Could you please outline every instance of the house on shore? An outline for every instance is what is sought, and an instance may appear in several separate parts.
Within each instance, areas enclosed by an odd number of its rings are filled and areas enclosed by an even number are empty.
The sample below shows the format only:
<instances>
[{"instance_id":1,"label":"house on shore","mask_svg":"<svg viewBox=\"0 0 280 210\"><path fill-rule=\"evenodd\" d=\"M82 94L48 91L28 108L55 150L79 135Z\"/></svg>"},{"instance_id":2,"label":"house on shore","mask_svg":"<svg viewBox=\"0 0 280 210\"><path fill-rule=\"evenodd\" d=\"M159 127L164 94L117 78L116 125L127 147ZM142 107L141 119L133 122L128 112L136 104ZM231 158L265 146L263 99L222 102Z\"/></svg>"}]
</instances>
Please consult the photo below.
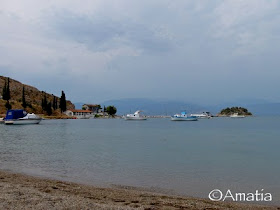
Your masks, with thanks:
<instances>
[{"instance_id":1,"label":"house on shore","mask_svg":"<svg viewBox=\"0 0 280 210\"><path fill-rule=\"evenodd\" d=\"M67 116L79 119L88 119L95 116L95 115L92 111L88 110L69 110L65 111L65 113Z\"/></svg>"},{"instance_id":2,"label":"house on shore","mask_svg":"<svg viewBox=\"0 0 280 210\"><path fill-rule=\"evenodd\" d=\"M96 104L84 104L82 107L83 110L88 110L93 112L94 113L99 113L100 108L101 109L100 105Z\"/></svg>"}]
</instances>

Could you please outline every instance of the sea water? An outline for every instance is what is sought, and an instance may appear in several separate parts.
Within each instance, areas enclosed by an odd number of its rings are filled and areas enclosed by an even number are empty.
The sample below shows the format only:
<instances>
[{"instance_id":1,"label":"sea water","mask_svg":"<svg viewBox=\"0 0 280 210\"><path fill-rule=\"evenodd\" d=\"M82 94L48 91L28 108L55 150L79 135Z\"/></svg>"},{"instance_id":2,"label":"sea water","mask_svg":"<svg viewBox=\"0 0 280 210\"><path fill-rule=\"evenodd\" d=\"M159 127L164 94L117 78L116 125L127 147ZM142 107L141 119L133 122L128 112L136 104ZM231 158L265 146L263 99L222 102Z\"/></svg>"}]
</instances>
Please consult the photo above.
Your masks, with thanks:
<instances>
[{"instance_id":1,"label":"sea water","mask_svg":"<svg viewBox=\"0 0 280 210\"><path fill-rule=\"evenodd\" d=\"M263 190L272 194L273 198L273 203L280 204L280 128L279 123L280 117L249 117L241 119L221 118L204 119L194 122L175 122L168 119L149 119L145 121L126 121L122 119L57 120L44 120L38 125L0 125L0 169L33 175L100 186L122 185L127 186L139 187L177 194L207 198L210 191L217 188L223 191L229 189L235 192L252 192Z\"/></svg>"}]
</instances>

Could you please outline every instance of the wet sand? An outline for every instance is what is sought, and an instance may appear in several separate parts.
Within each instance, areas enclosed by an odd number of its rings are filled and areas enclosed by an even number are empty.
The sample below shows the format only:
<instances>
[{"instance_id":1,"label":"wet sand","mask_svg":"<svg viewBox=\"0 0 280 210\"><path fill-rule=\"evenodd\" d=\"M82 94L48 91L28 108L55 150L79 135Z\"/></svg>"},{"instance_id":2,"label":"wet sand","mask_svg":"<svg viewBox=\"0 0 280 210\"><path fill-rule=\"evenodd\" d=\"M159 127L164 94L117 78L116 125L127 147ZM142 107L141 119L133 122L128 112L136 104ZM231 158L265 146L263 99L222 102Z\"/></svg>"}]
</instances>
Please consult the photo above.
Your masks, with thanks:
<instances>
[{"instance_id":1,"label":"wet sand","mask_svg":"<svg viewBox=\"0 0 280 210\"><path fill-rule=\"evenodd\" d=\"M54 180L3 171L0 171L0 209L253 209L280 209L280 207L262 206L249 204L245 204L226 202L214 202L207 199L173 196L133 189L119 188L102 188L61 181Z\"/></svg>"}]
</instances>

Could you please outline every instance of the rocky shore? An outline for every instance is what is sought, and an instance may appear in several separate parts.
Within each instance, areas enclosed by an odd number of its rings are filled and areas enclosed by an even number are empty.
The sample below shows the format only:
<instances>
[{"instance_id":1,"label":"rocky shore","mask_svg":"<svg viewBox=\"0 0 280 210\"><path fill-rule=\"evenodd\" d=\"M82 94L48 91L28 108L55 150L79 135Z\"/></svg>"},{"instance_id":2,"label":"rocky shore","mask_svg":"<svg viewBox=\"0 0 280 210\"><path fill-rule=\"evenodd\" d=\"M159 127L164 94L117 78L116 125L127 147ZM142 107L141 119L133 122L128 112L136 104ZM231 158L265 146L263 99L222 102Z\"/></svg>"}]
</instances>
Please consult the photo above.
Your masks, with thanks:
<instances>
[{"instance_id":1,"label":"rocky shore","mask_svg":"<svg viewBox=\"0 0 280 210\"><path fill-rule=\"evenodd\" d=\"M47 179L8 172L0 171L0 209L253 209L280 209L276 207L263 206L225 202L213 202L207 199L202 199L187 197L172 196L156 193L147 192L133 189L105 188L100 188L67 182Z\"/></svg>"}]
</instances>

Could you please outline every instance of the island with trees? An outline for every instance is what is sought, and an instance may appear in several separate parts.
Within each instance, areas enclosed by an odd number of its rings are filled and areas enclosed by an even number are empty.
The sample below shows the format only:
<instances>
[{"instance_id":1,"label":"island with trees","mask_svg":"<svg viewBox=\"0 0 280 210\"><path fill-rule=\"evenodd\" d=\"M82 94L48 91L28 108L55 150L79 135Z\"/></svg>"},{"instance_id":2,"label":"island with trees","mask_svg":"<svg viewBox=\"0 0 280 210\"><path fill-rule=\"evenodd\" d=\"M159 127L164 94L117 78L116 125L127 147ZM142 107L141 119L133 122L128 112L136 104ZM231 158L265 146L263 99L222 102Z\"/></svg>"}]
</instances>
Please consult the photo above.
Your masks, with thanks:
<instances>
[{"instance_id":1,"label":"island with trees","mask_svg":"<svg viewBox=\"0 0 280 210\"><path fill-rule=\"evenodd\" d=\"M248 109L241 107L228 107L226 108L221 110L219 114L217 115L220 116L228 116L232 115L236 113L238 113L238 115L251 116L252 116L252 113L248 111Z\"/></svg>"}]
</instances>

